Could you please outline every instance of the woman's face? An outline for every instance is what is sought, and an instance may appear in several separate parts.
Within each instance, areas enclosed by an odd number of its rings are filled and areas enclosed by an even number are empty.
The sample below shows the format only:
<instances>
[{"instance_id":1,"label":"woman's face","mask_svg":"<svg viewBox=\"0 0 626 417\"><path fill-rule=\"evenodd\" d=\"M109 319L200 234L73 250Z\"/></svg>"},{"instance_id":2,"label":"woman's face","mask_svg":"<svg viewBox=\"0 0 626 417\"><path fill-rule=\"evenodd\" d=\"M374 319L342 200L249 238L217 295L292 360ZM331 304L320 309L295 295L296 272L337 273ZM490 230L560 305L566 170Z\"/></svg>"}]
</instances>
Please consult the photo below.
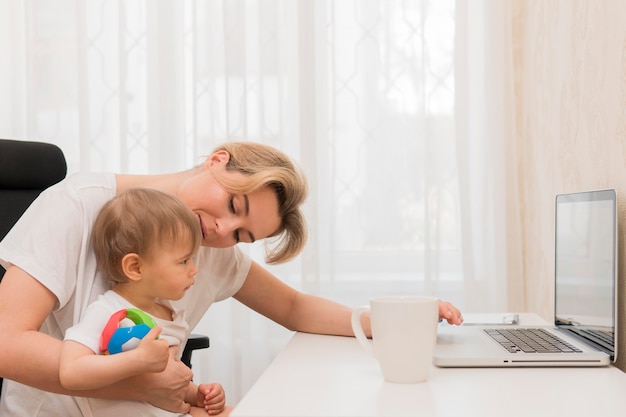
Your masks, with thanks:
<instances>
[{"instance_id":1,"label":"woman's face","mask_svg":"<svg viewBox=\"0 0 626 417\"><path fill-rule=\"evenodd\" d=\"M202 245L219 248L232 246L239 242L252 242L270 236L279 228L281 221L278 211L278 202L275 193L269 188L263 188L245 195L227 193L215 180L211 172L212 168L224 170L229 157L228 153L221 151L210 156L200 169L195 169L193 174L182 183L178 191L178 195L192 210L198 217L199 223L202 229ZM236 172L230 172L225 175L240 176L244 175Z\"/></svg>"}]
</instances>

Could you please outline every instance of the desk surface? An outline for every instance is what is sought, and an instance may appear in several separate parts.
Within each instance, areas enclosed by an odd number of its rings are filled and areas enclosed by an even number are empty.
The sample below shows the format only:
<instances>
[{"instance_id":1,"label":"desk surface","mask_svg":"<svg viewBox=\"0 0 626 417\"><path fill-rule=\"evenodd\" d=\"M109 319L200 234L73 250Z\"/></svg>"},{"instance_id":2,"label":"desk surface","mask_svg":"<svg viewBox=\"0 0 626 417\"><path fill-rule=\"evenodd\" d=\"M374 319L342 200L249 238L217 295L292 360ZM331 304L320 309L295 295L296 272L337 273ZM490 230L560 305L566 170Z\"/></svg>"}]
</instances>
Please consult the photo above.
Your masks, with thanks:
<instances>
[{"instance_id":1,"label":"desk surface","mask_svg":"<svg viewBox=\"0 0 626 417\"><path fill-rule=\"evenodd\" d=\"M428 382L417 384L395 384L384 382L375 359L364 350L354 338L297 333L235 408L230 417L360 416L434 416L438 417L541 416L565 415L570 416L612 416L616 413L626 413L626 374L613 366L597 368L507 368L457 369L432 367ZM531 315L521 315L521 324L533 324L539 319ZM467 317L466 321L479 322L489 318L484 315Z\"/></svg>"}]
</instances>

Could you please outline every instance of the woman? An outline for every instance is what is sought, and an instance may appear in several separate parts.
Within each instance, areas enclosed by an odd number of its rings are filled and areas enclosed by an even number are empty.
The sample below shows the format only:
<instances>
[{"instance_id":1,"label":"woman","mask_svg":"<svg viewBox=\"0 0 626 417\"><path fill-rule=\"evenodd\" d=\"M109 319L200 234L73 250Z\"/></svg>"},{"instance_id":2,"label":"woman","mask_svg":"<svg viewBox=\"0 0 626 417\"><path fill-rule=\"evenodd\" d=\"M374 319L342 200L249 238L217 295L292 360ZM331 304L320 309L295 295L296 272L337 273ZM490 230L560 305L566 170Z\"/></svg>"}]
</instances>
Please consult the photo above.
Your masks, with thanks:
<instances>
[{"instance_id":1,"label":"woman","mask_svg":"<svg viewBox=\"0 0 626 417\"><path fill-rule=\"evenodd\" d=\"M269 237L272 244L267 251L267 261L271 263L283 262L298 254L307 239L300 207L306 196L306 181L296 166L281 151L259 144L243 142L225 144L214 151L203 164L188 171L156 175L76 174L43 192L0 244L0 259L7 270L0 288L0 375L12 381L5 381L0 407L1 416L80 416L82 398L71 396L79 394L63 389L58 380L59 355L65 330L78 322L87 305L109 289L105 279L96 268L95 257L89 243L92 224L101 207L118 193L134 187L153 188L176 195L196 214L202 233L202 246L195 259L199 271L194 285L176 307L185 307L190 329L194 327L212 303L232 296L259 313L292 330L315 333L352 336L351 309L328 300L301 293L288 286L242 253L234 244L241 242L251 242ZM80 392L86 397L147 401L160 408L183 413L189 405L182 402L192 373L182 363L171 360L163 373L137 376L98 390ZM448 302L440 302L440 316L452 324L461 324L461 313Z\"/></svg>"}]
</instances>

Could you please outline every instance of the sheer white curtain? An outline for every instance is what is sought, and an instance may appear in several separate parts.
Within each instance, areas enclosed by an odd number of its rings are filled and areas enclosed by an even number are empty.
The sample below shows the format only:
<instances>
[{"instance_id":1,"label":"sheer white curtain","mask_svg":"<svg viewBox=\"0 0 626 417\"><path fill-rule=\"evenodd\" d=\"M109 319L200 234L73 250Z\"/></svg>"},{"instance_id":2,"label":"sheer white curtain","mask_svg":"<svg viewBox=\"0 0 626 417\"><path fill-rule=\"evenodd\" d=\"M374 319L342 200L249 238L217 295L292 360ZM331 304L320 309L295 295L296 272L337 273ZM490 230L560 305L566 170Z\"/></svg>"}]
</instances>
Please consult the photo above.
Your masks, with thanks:
<instances>
[{"instance_id":1,"label":"sheer white curtain","mask_svg":"<svg viewBox=\"0 0 626 417\"><path fill-rule=\"evenodd\" d=\"M480 84L455 85L455 42L476 32L466 3L458 12L452 0L393 1L329 0L274 1L0 0L0 112L0 137L40 140L60 144L68 159L70 172L108 170L133 173L154 173L186 169L200 162L216 145L229 140L254 140L277 146L295 158L307 172L312 192L305 208L311 232L310 243L298 260L270 269L294 287L352 305L365 304L371 295L398 293L431 294L480 311L505 309L506 283L501 275L507 258L499 258L504 228L500 203L504 192L489 161L499 161L506 147L481 139L487 128L471 121L488 122L486 106L475 119L469 100L480 100ZM212 348L194 355L196 381L219 381L225 386L231 403L236 403L288 339L290 333L230 300L213 306L197 330L211 336ZM244 247L257 259L262 259L262 245ZM457 70L481 71L467 60ZM455 100L456 90L463 92L460 106Z\"/></svg>"},{"instance_id":2,"label":"sheer white curtain","mask_svg":"<svg viewBox=\"0 0 626 417\"><path fill-rule=\"evenodd\" d=\"M461 205L465 299L468 311L524 311L524 289L521 241L523 237L519 205L520 193L516 152L517 148L514 91L515 82L514 59L514 19L510 0L458 0L456 4L456 116L456 131Z\"/></svg>"}]
</instances>

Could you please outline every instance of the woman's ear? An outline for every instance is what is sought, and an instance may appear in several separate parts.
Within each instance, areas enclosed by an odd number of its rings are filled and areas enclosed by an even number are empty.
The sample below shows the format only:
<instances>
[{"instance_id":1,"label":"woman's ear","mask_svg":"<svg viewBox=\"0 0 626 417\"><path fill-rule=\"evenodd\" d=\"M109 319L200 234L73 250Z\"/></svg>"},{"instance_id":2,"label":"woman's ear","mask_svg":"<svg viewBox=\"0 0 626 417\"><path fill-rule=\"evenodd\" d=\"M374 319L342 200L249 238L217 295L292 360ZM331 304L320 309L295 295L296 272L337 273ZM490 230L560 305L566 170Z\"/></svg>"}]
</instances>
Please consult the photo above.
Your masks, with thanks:
<instances>
[{"instance_id":1,"label":"woman's ear","mask_svg":"<svg viewBox=\"0 0 626 417\"><path fill-rule=\"evenodd\" d=\"M142 259L138 254L134 253L129 253L124 256L122 260L122 268L125 275L132 281L137 281L141 280L142 276Z\"/></svg>"},{"instance_id":2,"label":"woman's ear","mask_svg":"<svg viewBox=\"0 0 626 417\"><path fill-rule=\"evenodd\" d=\"M225 150L221 150L216 152L209 156L205 162L204 166L213 166L226 165L230 159L230 154Z\"/></svg>"}]
</instances>

